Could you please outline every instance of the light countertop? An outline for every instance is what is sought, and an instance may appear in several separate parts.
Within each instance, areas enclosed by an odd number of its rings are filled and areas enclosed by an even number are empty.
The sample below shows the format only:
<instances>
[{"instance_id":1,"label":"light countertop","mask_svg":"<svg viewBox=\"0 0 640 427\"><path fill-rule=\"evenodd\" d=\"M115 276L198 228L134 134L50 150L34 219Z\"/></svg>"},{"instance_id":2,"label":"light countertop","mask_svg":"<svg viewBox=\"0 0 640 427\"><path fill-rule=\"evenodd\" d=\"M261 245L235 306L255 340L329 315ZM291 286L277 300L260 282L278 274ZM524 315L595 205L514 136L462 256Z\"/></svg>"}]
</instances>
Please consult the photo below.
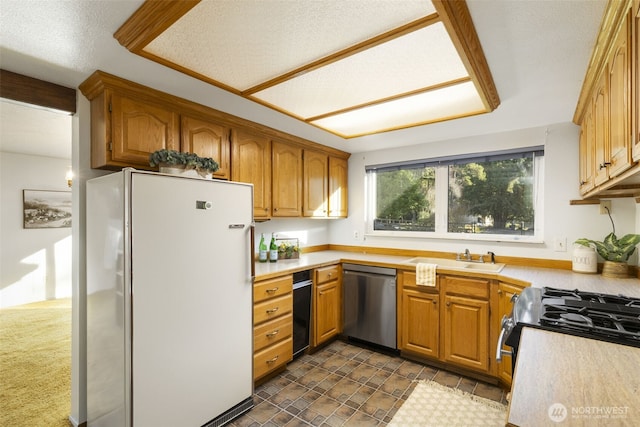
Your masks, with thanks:
<instances>
[{"instance_id":1,"label":"light countertop","mask_svg":"<svg viewBox=\"0 0 640 427\"><path fill-rule=\"evenodd\" d=\"M622 294L627 296L640 298L640 279L635 278L621 279L605 278L600 274L590 274L578 273L568 270L507 265L498 273L490 273L473 271L465 274L486 277L491 277L524 285L530 284L535 287L552 287L566 289L579 289L585 291L613 294ZM306 269L310 269L341 262L361 262L394 268L407 269L415 268L415 264L405 262L412 257L362 253L345 251L334 251L330 250L301 254L299 259L289 260L280 260L275 263L256 263L256 279L261 280ZM449 269L438 267L438 272L461 274L460 270Z\"/></svg>"},{"instance_id":2,"label":"light countertop","mask_svg":"<svg viewBox=\"0 0 640 427\"><path fill-rule=\"evenodd\" d=\"M561 426L636 426L640 424L640 375L637 370L640 365L640 348L632 347L530 328L523 328L508 412L508 425L524 427Z\"/></svg>"}]
</instances>

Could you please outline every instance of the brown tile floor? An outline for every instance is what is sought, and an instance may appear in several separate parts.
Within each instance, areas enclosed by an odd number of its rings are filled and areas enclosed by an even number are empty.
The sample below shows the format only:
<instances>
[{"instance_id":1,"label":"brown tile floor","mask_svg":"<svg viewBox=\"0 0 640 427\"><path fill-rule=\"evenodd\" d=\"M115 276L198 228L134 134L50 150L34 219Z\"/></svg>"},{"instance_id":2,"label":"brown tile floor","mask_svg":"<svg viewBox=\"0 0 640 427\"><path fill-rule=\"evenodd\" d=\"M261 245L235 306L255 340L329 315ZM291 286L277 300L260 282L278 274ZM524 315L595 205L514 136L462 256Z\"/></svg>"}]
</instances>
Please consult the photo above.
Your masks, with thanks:
<instances>
[{"instance_id":1,"label":"brown tile floor","mask_svg":"<svg viewBox=\"0 0 640 427\"><path fill-rule=\"evenodd\" d=\"M288 365L287 370L260 386L256 387L254 396L255 408L229 425L240 427L271 426L321 426L326 427L349 426L385 426L411 393L416 384L414 380L429 379L450 387L455 388L506 404L506 393L498 387L427 366L341 341L336 341L325 348L311 355L303 355Z\"/></svg>"}]
</instances>

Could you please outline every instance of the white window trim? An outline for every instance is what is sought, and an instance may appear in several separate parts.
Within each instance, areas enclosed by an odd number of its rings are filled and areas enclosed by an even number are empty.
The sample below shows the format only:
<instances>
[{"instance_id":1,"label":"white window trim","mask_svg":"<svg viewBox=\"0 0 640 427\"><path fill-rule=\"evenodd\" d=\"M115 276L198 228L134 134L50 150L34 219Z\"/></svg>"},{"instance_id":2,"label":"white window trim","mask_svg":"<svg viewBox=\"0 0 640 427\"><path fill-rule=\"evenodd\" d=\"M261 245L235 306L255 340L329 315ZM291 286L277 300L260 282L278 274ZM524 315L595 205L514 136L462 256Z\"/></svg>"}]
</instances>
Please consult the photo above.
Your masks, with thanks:
<instances>
[{"instance_id":1,"label":"white window trim","mask_svg":"<svg viewBox=\"0 0 640 427\"><path fill-rule=\"evenodd\" d=\"M430 239L441 239L471 241L512 242L534 244L544 244L544 156L535 157L534 166L534 176L537 182L534 187L535 215L534 221L535 227L534 236L526 236L495 234L454 233L447 232L448 192L448 166L436 166L436 223L434 232L374 230L372 219L376 204L376 186L365 172L365 236L372 237L407 238Z\"/></svg>"}]
</instances>

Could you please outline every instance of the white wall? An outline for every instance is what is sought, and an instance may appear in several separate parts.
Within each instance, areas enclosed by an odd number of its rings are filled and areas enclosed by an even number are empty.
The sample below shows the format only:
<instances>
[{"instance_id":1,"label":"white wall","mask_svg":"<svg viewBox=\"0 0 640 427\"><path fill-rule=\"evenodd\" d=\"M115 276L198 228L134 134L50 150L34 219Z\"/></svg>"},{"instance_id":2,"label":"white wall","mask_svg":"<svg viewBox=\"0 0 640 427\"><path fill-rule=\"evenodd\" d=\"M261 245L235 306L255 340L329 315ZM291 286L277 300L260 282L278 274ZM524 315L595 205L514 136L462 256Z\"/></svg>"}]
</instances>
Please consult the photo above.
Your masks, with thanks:
<instances>
[{"instance_id":1,"label":"white wall","mask_svg":"<svg viewBox=\"0 0 640 427\"><path fill-rule=\"evenodd\" d=\"M1 207L0 220L0 307L7 307L50 299L72 297L72 255L71 228L39 229L23 229L23 189L70 191L66 183L65 176L72 160L47 157L0 152L0 203Z\"/></svg>"},{"instance_id":2,"label":"white wall","mask_svg":"<svg viewBox=\"0 0 640 427\"><path fill-rule=\"evenodd\" d=\"M255 244L257 249L260 238L260 234L264 233L268 245L271 237L271 233L276 233L276 238L298 238L301 248L326 244L330 243L328 239L328 232L329 224L335 220L321 219L292 219L278 218L263 222L256 223L256 240Z\"/></svg>"},{"instance_id":3,"label":"white wall","mask_svg":"<svg viewBox=\"0 0 640 427\"><path fill-rule=\"evenodd\" d=\"M572 241L582 237L601 240L611 231L611 224L607 215L599 215L597 205L570 205L570 199L580 199L578 189L578 142L579 128L570 122L545 127L431 143L408 147L353 154L349 161L349 218L329 223L330 232L328 240L332 244L410 249L449 252L463 252L466 247L474 254L481 254L492 251L499 255L533 258L571 260ZM364 195L365 165L382 164L392 162L495 150L539 145L545 145L544 200L544 243L486 242L446 239L383 237L365 235L365 199ZM618 236L636 231L636 211L634 198L612 199L612 215ZM553 243L555 238L566 239L568 250L564 252L554 252ZM637 264L637 254L629 262ZM354 231L358 231L359 239L354 239Z\"/></svg>"}]
</instances>

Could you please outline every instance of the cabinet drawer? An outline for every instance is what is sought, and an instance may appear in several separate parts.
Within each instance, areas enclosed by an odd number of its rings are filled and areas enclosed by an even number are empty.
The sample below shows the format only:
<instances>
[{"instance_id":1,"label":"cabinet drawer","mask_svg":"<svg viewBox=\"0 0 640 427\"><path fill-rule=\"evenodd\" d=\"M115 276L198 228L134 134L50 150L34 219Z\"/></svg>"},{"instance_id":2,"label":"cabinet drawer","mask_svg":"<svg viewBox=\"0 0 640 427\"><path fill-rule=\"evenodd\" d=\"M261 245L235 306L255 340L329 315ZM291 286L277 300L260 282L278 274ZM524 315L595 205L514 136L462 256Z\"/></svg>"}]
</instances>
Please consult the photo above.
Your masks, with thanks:
<instances>
[{"instance_id":1,"label":"cabinet drawer","mask_svg":"<svg viewBox=\"0 0 640 427\"><path fill-rule=\"evenodd\" d=\"M292 338L288 338L288 339L254 354L254 380L259 378L276 369L284 365L292 359L293 353L293 342Z\"/></svg>"},{"instance_id":2,"label":"cabinet drawer","mask_svg":"<svg viewBox=\"0 0 640 427\"><path fill-rule=\"evenodd\" d=\"M288 315L272 320L254 328L254 352L261 350L272 344L292 336L293 325L292 320L292 315L288 313Z\"/></svg>"},{"instance_id":3,"label":"cabinet drawer","mask_svg":"<svg viewBox=\"0 0 640 427\"><path fill-rule=\"evenodd\" d=\"M254 325L257 325L263 322L292 312L292 306L293 300L292 291L287 295L268 300L254 305Z\"/></svg>"},{"instance_id":4,"label":"cabinet drawer","mask_svg":"<svg viewBox=\"0 0 640 427\"><path fill-rule=\"evenodd\" d=\"M401 285L404 287L415 287L422 290L429 292L438 292L439 286L440 281L436 277L436 286L432 287L428 286L417 285L416 280L416 272L402 271L402 281Z\"/></svg>"},{"instance_id":5,"label":"cabinet drawer","mask_svg":"<svg viewBox=\"0 0 640 427\"><path fill-rule=\"evenodd\" d=\"M478 279L450 276L441 276L440 281L441 279L445 292L448 294L457 294L468 297L485 299L489 299L489 280L485 279Z\"/></svg>"},{"instance_id":6,"label":"cabinet drawer","mask_svg":"<svg viewBox=\"0 0 640 427\"><path fill-rule=\"evenodd\" d=\"M254 303L263 301L267 299L290 293L292 290L293 278L292 274L287 276L267 280L254 283L254 291L253 295L254 299Z\"/></svg>"},{"instance_id":7,"label":"cabinet drawer","mask_svg":"<svg viewBox=\"0 0 640 427\"><path fill-rule=\"evenodd\" d=\"M336 266L332 266L316 269L316 285L319 285L337 279L339 270L337 264Z\"/></svg>"}]
</instances>

